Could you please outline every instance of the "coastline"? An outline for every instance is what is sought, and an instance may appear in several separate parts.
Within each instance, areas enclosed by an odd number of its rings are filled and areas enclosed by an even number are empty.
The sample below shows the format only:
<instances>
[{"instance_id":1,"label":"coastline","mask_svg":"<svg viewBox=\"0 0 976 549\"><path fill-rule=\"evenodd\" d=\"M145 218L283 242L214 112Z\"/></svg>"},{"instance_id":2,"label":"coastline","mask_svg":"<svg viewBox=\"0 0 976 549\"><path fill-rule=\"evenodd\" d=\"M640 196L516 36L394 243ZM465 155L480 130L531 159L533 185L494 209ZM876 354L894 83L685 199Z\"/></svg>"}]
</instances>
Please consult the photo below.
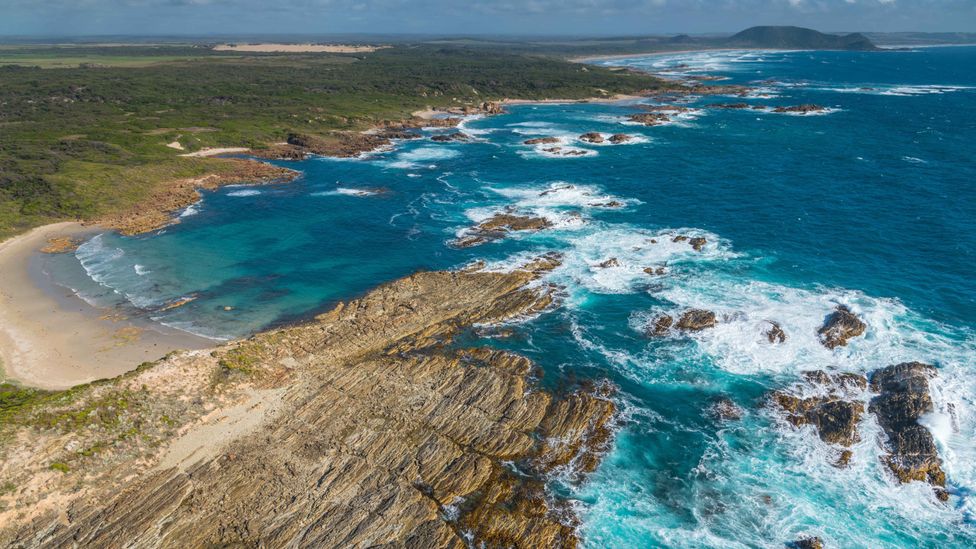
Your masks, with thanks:
<instances>
[{"instance_id":1,"label":"coastline","mask_svg":"<svg viewBox=\"0 0 976 549\"><path fill-rule=\"evenodd\" d=\"M6 379L42 389L58 390L104 378L111 378L129 371L144 362L158 359L172 351L180 349L197 349L213 346L214 342L191 334L171 330L151 322L120 318L110 310L97 308L52 282L32 267L41 249L51 238L60 237L76 238L91 234L97 230L76 222L62 222L39 227L0 243L0 269L4 274L0 279L0 362Z\"/></svg>"}]
</instances>

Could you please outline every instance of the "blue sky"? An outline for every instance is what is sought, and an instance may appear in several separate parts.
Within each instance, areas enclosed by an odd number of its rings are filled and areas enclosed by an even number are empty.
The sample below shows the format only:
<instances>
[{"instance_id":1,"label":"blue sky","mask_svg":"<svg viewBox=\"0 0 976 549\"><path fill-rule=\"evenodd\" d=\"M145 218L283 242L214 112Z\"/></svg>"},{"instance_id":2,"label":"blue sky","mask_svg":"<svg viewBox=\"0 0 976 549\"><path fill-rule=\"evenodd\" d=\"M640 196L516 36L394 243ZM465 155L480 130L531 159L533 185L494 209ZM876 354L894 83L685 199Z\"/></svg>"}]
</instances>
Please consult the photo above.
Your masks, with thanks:
<instances>
[{"instance_id":1,"label":"blue sky","mask_svg":"<svg viewBox=\"0 0 976 549\"><path fill-rule=\"evenodd\" d=\"M307 33L312 34L349 33L520 34L641 34L731 32L757 24L793 24L828 31L896 31L907 30L976 32L976 0L0 0L0 34L14 35Z\"/></svg>"}]
</instances>

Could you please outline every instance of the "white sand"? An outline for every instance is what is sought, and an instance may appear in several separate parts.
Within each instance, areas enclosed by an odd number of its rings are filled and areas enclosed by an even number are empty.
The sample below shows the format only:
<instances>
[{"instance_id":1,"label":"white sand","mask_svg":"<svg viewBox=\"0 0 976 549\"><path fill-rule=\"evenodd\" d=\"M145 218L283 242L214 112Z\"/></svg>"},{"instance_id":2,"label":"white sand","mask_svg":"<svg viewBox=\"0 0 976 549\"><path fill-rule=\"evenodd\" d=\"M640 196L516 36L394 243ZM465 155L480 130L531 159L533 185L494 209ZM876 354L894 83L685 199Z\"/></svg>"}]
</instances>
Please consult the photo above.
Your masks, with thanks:
<instances>
[{"instance_id":1,"label":"white sand","mask_svg":"<svg viewBox=\"0 0 976 549\"><path fill-rule=\"evenodd\" d=\"M222 154L243 153L247 152L251 149L244 147L225 147L223 148L207 148L197 151L180 155L178 156L191 157L205 157L214 156Z\"/></svg>"},{"instance_id":2,"label":"white sand","mask_svg":"<svg viewBox=\"0 0 976 549\"><path fill-rule=\"evenodd\" d=\"M53 237L75 236L90 233L91 229L69 222L44 226L0 243L0 360L6 376L16 381L47 389L61 389L98 379L116 376L133 369L143 362L155 360L176 349L210 347L214 342L180 332L154 328L149 324L108 317L113 311L96 309L77 297L58 301L29 270L30 259Z\"/></svg>"}]
</instances>

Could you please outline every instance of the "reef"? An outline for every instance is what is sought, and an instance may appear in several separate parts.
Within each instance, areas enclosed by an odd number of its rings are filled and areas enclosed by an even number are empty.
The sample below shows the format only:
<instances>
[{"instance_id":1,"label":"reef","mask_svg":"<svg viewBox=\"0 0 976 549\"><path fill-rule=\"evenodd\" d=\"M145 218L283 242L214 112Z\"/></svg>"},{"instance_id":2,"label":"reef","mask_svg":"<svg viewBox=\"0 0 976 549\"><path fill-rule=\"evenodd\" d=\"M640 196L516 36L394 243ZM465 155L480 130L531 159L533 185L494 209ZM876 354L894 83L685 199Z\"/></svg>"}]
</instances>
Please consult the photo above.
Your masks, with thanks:
<instances>
[{"instance_id":1,"label":"reef","mask_svg":"<svg viewBox=\"0 0 976 549\"><path fill-rule=\"evenodd\" d=\"M423 272L389 283L302 324L267 332L208 351L179 352L120 377L59 393L39 394L17 407L3 410L0 481L5 488L0 509L0 545L18 547L87 546L109 547L164 546L464 547L469 546L574 547L578 542L573 509L545 489L544 477L557 468L575 479L594 469L609 444L614 413L609 384L581 388L559 396L531 387L539 369L528 359L505 351L451 346L454 336L472 326L495 323L543 311L553 300L546 286L526 286L560 261L548 255L514 272Z\"/></svg>"},{"instance_id":2,"label":"reef","mask_svg":"<svg viewBox=\"0 0 976 549\"><path fill-rule=\"evenodd\" d=\"M848 307L840 304L825 320L825 324L817 331L824 346L829 349L833 349L839 346L846 346L848 342L851 338L861 336L864 332L866 328L865 323L852 313Z\"/></svg>"}]
</instances>

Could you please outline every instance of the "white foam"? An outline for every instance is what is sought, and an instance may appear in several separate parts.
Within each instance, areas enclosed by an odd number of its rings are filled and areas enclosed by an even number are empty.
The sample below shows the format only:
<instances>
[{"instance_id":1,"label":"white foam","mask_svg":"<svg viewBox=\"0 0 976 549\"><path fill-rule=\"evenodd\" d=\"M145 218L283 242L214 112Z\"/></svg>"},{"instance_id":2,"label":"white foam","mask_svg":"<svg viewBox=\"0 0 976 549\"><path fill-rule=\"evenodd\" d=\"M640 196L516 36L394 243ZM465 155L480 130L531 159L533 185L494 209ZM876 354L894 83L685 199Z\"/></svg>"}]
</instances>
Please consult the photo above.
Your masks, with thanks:
<instances>
[{"instance_id":1,"label":"white foam","mask_svg":"<svg viewBox=\"0 0 976 549\"><path fill-rule=\"evenodd\" d=\"M426 166L432 168L437 166L426 164L432 161L446 160L458 157L461 152L447 147L430 147L428 146L398 153L393 160L385 160L380 163L392 168L407 169L414 169Z\"/></svg>"},{"instance_id":2,"label":"white foam","mask_svg":"<svg viewBox=\"0 0 976 549\"><path fill-rule=\"evenodd\" d=\"M363 189L339 187L334 190L328 191L322 191L311 193L310 196L352 196L359 197L374 196L380 194L380 191L373 189Z\"/></svg>"},{"instance_id":3,"label":"white foam","mask_svg":"<svg viewBox=\"0 0 976 549\"><path fill-rule=\"evenodd\" d=\"M258 195L262 194L261 191L251 189L245 190L235 191L227 193L227 196L240 197L245 197Z\"/></svg>"},{"instance_id":4,"label":"white foam","mask_svg":"<svg viewBox=\"0 0 976 549\"><path fill-rule=\"evenodd\" d=\"M143 265L135 264L133 267L135 273L141 276L144 276L151 273L151 271L144 266Z\"/></svg>"},{"instance_id":5,"label":"white foam","mask_svg":"<svg viewBox=\"0 0 976 549\"><path fill-rule=\"evenodd\" d=\"M200 210L202 204L202 200L201 200L185 208L178 216L182 218L192 216L198 214Z\"/></svg>"}]
</instances>

